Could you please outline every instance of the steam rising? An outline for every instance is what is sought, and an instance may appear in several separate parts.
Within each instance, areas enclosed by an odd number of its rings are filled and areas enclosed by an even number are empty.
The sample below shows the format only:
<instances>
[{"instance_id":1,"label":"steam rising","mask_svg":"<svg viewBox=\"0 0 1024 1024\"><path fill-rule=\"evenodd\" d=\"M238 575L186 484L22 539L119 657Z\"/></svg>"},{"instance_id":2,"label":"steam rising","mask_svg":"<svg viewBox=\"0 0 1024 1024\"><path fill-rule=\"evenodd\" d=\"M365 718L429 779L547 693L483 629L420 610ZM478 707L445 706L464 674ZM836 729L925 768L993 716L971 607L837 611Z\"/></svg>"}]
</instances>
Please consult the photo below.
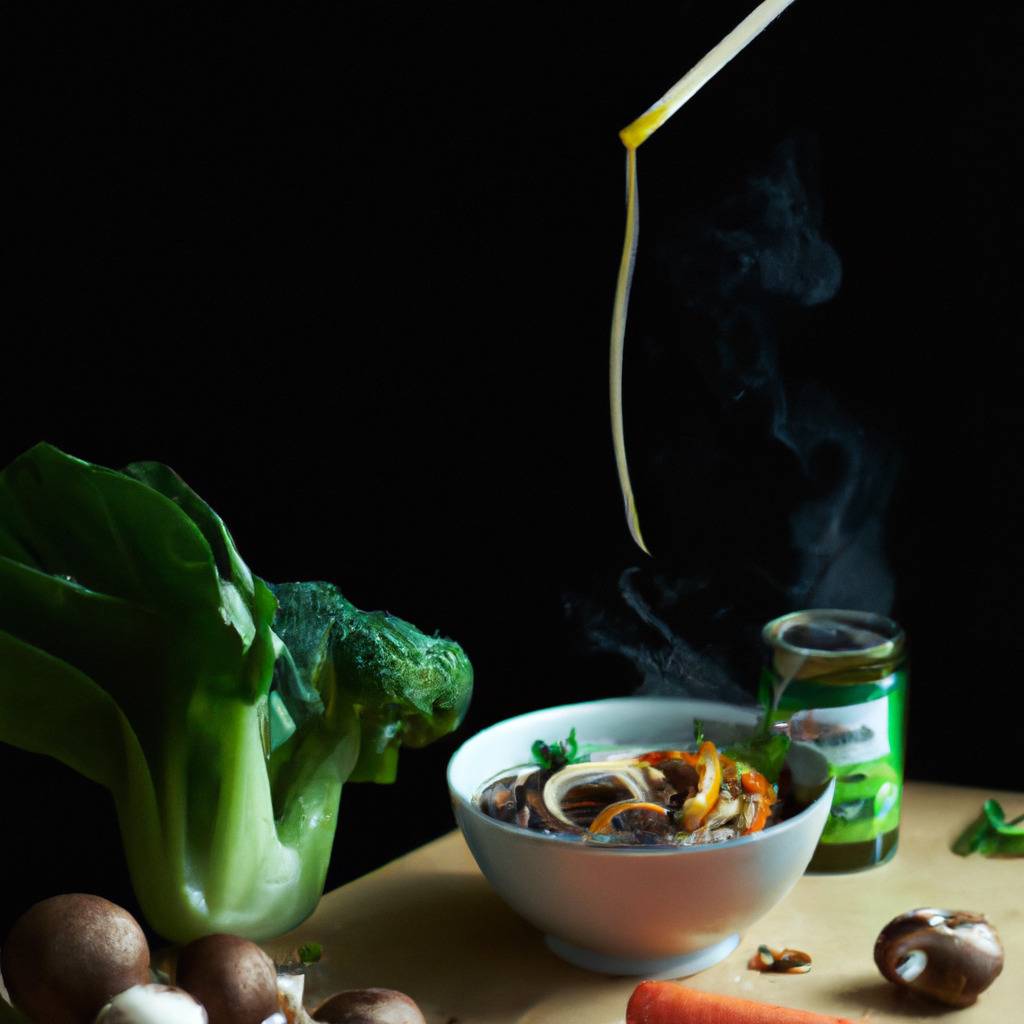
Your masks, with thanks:
<instances>
[{"instance_id":1,"label":"steam rising","mask_svg":"<svg viewBox=\"0 0 1024 1024\"><path fill-rule=\"evenodd\" d=\"M661 305L640 342L646 366L636 371L651 408L681 408L675 420L635 442L633 459L647 476L644 494L662 495L661 508L647 514L658 556L653 564L616 571L616 584L601 595L568 598L569 613L583 629L589 650L621 654L638 669L642 691L749 702L761 656L759 627L778 614L801 607L839 607L888 613L894 590L884 555L883 514L895 483L899 461L892 447L846 412L826 386L786 358L784 338L805 335L813 309L836 297L842 282L841 258L823 234L821 205L806 184L807 150L791 142L780 146L764 168L711 208L683 213L667 224L656 250L656 282L636 304Z\"/></svg>"},{"instance_id":2,"label":"steam rising","mask_svg":"<svg viewBox=\"0 0 1024 1024\"><path fill-rule=\"evenodd\" d=\"M640 569L634 567L625 570L619 578L619 591L626 605L636 617L623 623L616 616L597 613L594 605L588 603L589 641L596 650L623 655L636 666L643 678L638 693L663 696L684 694L689 697L749 702L749 693L735 682L727 668L706 651L698 651L669 626L654 610L639 588Z\"/></svg>"},{"instance_id":3,"label":"steam rising","mask_svg":"<svg viewBox=\"0 0 1024 1024\"><path fill-rule=\"evenodd\" d=\"M702 219L685 219L659 247L659 262L665 288L683 323L696 316L709 320L714 327L711 343L718 364L706 370L706 382L722 401L761 398L771 409L771 432L800 458L806 470L805 453L791 436L786 391L778 363L777 320L795 307L809 308L828 302L838 293L843 275L839 254L822 235L820 206L812 200L797 168L797 146L792 142L782 145L765 171L750 176L741 192L729 196Z\"/></svg>"},{"instance_id":4,"label":"steam rising","mask_svg":"<svg viewBox=\"0 0 1024 1024\"><path fill-rule=\"evenodd\" d=\"M807 479L824 485L797 505L791 516L792 539L798 560L797 580L788 591L792 606L847 608L887 614L891 609L895 590L884 552L884 513L896 481L899 459L880 438L870 436L865 429L846 415L831 396L821 390L807 387L792 406L790 434L803 458Z\"/></svg>"}]
</instances>

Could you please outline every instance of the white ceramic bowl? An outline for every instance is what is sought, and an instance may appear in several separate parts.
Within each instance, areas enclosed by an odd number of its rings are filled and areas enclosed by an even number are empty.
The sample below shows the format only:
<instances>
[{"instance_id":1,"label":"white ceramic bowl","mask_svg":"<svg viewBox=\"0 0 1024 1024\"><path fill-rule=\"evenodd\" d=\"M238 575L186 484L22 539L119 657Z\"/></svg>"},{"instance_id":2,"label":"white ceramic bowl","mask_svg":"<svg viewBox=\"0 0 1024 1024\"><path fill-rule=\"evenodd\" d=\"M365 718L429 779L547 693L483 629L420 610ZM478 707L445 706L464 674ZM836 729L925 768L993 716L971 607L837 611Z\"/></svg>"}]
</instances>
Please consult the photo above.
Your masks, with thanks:
<instances>
[{"instance_id":1,"label":"white ceramic bowl","mask_svg":"<svg viewBox=\"0 0 1024 1024\"><path fill-rule=\"evenodd\" d=\"M590 702L535 711L486 728L463 744L448 763L448 782L457 821L482 872L506 903L543 932L550 949L575 965L611 974L642 974L649 977L690 975L721 960L738 944L739 934L785 896L805 870L827 819L833 787L824 758L811 749L792 745L788 761L797 784L822 793L803 812L760 832L716 845L688 847L602 847L526 830L488 817L472 801L482 784L507 768L528 762L533 741L562 739L574 727L581 743L651 749L680 747L692 740L694 719L702 719L709 739L725 744L748 733L757 721L757 712L716 703L672 698L634 697Z\"/></svg>"}]
</instances>

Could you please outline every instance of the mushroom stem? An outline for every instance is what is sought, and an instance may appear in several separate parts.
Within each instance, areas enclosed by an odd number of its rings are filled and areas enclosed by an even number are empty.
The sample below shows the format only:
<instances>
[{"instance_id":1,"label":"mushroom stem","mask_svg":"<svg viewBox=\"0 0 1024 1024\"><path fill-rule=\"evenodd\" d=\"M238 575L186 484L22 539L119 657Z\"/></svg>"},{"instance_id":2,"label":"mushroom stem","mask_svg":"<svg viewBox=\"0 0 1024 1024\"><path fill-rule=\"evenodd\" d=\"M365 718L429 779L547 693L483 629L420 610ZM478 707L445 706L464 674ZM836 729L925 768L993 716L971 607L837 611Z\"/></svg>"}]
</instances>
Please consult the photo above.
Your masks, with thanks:
<instances>
[{"instance_id":1,"label":"mushroom stem","mask_svg":"<svg viewBox=\"0 0 1024 1024\"><path fill-rule=\"evenodd\" d=\"M928 962L928 955L922 950L912 950L903 957L895 966L895 971L904 982L909 984L916 980L924 971Z\"/></svg>"}]
</instances>

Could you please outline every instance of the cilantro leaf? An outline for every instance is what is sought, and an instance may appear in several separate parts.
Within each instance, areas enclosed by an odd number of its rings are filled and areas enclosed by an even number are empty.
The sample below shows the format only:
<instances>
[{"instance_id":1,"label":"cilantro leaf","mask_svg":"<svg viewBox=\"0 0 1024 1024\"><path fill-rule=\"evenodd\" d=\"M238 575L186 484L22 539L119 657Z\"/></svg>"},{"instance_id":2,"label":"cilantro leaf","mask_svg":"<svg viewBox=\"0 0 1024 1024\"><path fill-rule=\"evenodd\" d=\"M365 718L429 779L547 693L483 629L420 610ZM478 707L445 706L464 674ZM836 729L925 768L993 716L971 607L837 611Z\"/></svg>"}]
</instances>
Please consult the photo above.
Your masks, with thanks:
<instances>
[{"instance_id":1,"label":"cilantro leaf","mask_svg":"<svg viewBox=\"0 0 1024 1024\"><path fill-rule=\"evenodd\" d=\"M531 751L533 761L545 770L557 770L571 764L586 760L579 753L578 743L575 728L572 728L567 738L563 741L556 741L550 744L538 739L532 744Z\"/></svg>"}]
</instances>

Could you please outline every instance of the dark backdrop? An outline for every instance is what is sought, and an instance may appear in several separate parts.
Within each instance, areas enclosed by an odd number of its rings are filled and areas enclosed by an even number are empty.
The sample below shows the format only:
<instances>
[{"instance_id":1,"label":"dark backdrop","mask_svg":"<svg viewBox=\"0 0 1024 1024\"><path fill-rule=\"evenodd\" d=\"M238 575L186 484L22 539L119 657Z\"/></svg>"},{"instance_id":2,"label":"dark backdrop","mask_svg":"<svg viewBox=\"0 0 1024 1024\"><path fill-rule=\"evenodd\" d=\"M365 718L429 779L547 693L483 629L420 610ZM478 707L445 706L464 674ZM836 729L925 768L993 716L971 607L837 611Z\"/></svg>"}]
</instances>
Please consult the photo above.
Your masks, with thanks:
<instances>
[{"instance_id":1,"label":"dark backdrop","mask_svg":"<svg viewBox=\"0 0 1024 1024\"><path fill-rule=\"evenodd\" d=\"M615 135L737 22L748 4L679 2L597 11L589 4L491 10L475 5L306 5L275 15L184 10L178 5L33 17L17 34L25 60L15 86L6 217L15 261L6 311L2 461L42 438L110 467L145 457L169 462L223 515L253 570L270 580L331 578L361 607L382 607L461 640L476 666L476 699L457 738L404 755L397 786L347 788L330 884L355 876L452 827L442 768L460 738L496 719L545 704L718 680L722 692L752 694L760 656L756 628L772 615L834 595L892 614L908 628L914 654L908 774L947 782L1018 788L1016 667L1021 659L1017 364L1013 263L1019 222L1012 183L1019 175L1014 14L973 15L955 39L884 5L798 4L640 150L641 250L626 368L627 428L641 514L655 558L649 561L628 541L614 472L607 412L607 333L623 223L623 151ZM99 891L131 903L107 797L55 764L3 749L4 851L25 883L4 888L1 926L26 903L63 888Z\"/></svg>"}]
</instances>

